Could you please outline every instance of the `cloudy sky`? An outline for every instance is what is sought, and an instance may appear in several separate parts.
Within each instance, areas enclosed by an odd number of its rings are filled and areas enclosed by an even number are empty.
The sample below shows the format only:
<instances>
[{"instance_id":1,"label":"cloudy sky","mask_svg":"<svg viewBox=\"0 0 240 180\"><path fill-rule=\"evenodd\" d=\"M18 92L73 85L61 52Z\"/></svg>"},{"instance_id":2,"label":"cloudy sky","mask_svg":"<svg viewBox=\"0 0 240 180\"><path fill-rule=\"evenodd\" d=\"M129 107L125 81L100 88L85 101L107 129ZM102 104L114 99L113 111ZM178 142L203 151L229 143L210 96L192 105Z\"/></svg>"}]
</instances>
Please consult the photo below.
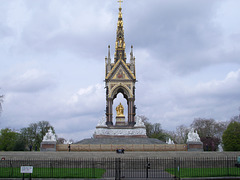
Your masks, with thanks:
<instances>
[{"instance_id":1,"label":"cloudy sky","mask_svg":"<svg viewBox=\"0 0 240 180\"><path fill-rule=\"evenodd\" d=\"M8 127L18 129L25 127L32 123L44 120L50 122L55 128L57 135L64 138L78 140L91 137L98 121L103 117L105 108L105 92L104 87L105 57L107 53L107 45L114 47L115 42L118 11L118 4L116 0L0 0L0 93L5 95L2 114L0 118L0 128ZM136 58L137 83L136 95L137 115L146 115L152 123L161 123L164 130L175 130L176 126L183 124L188 126L196 118L213 118L218 121L225 121L239 113L240 99L240 0L125 0L122 4L127 56L129 61L130 48L133 44ZM121 101L126 107L126 102L120 94L114 103L114 107ZM110 48L113 60L114 48Z\"/></svg>"}]
</instances>

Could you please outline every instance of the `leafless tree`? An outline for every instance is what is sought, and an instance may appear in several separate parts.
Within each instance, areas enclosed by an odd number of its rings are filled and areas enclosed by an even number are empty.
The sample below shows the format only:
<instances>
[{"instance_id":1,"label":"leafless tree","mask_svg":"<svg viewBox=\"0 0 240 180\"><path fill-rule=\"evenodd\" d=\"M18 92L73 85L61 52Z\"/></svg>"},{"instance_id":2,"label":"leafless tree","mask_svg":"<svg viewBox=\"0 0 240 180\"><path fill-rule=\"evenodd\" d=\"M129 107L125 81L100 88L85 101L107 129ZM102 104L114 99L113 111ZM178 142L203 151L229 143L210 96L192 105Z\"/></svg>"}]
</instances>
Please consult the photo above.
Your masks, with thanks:
<instances>
[{"instance_id":1,"label":"leafless tree","mask_svg":"<svg viewBox=\"0 0 240 180\"><path fill-rule=\"evenodd\" d=\"M142 115L140 116L139 116L142 120L146 128L146 133L149 138L156 138L162 141L166 141L166 138L170 136L162 129L162 128L160 123L153 123L155 124L150 123L148 118L146 116Z\"/></svg>"},{"instance_id":2,"label":"leafless tree","mask_svg":"<svg viewBox=\"0 0 240 180\"><path fill-rule=\"evenodd\" d=\"M226 129L228 125L228 122L218 122L213 119L209 119L199 118L197 119L195 119L191 125L192 128L196 129L200 137L200 138L207 137L213 137L217 138L221 140L222 138L223 133Z\"/></svg>"},{"instance_id":3,"label":"leafless tree","mask_svg":"<svg viewBox=\"0 0 240 180\"><path fill-rule=\"evenodd\" d=\"M60 138L57 139L57 144L64 144L64 143L66 140L65 139L60 137Z\"/></svg>"},{"instance_id":4,"label":"leafless tree","mask_svg":"<svg viewBox=\"0 0 240 180\"><path fill-rule=\"evenodd\" d=\"M213 119L196 118L196 120L195 118L191 125L191 128L195 128L193 129L197 130L198 134L199 134L200 138L203 137L212 137L214 136L216 132L215 128L216 124L216 121Z\"/></svg>"},{"instance_id":5,"label":"leafless tree","mask_svg":"<svg viewBox=\"0 0 240 180\"><path fill-rule=\"evenodd\" d=\"M140 115L137 117L141 118L141 119L144 124L149 123L149 119L145 116L144 115Z\"/></svg>"},{"instance_id":6,"label":"leafless tree","mask_svg":"<svg viewBox=\"0 0 240 180\"><path fill-rule=\"evenodd\" d=\"M176 134L175 141L179 144L181 144L186 143L187 139L187 136L189 132L189 128L188 127L184 125L179 125L181 126L176 127Z\"/></svg>"},{"instance_id":7,"label":"leafless tree","mask_svg":"<svg viewBox=\"0 0 240 180\"><path fill-rule=\"evenodd\" d=\"M230 120L230 122L235 122L233 121L237 122L240 122L240 106L239 108L239 115L233 116Z\"/></svg>"}]
</instances>

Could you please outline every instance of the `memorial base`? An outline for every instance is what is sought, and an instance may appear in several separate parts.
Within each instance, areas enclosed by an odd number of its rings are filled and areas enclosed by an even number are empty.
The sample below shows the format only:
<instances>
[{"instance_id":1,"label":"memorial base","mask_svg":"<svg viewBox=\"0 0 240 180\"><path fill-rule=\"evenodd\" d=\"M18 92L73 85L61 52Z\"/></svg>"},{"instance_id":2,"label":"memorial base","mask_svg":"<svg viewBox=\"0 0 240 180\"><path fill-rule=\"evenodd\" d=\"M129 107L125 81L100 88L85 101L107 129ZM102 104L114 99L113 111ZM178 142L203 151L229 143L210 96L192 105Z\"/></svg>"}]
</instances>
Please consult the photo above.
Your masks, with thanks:
<instances>
[{"instance_id":1,"label":"memorial base","mask_svg":"<svg viewBox=\"0 0 240 180\"><path fill-rule=\"evenodd\" d=\"M125 126L126 125L125 120L125 116L117 116L116 119L116 126Z\"/></svg>"},{"instance_id":2,"label":"memorial base","mask_svg":"<svg viewBox=\"0 0 240 180\"><path fill-rule=\"evenodd\" d=\"M56 141L43 141L41 144L40 151L56 151Z\"/></svg>"},{"instance_id":3,"label":"memorial base","mask_svg":"<svg viewBox=\"0 0 240 180\"><path fill-rule=\"evenodd\" d=\"M135 127L123 126L119 127L115 126L113 127L96 127L95 133L94 134L94 138L112 138L116 137L131 138L147 138L146 133L146 128L144 127Z\"/></svg>"},{"instance_id":4,"label":"memorial base","mask_svg":"<svg viewBox=\"0 0 240 180\"><path fill-rule=\"evenodd\" d=\"M203 151L203 143L201 142L187 142L187 147L188 151Z\"/></svg>"}]
</instances>

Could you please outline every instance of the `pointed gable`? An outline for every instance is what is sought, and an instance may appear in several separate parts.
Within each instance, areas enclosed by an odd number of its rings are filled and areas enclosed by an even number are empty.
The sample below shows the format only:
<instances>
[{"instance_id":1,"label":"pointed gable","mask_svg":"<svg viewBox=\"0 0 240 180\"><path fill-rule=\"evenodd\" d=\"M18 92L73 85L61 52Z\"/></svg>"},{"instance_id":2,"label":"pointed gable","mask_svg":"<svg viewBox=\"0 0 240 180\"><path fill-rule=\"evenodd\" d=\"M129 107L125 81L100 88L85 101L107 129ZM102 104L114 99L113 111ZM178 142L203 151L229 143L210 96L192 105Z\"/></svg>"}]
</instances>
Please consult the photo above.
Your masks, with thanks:
<instances>
[{"instance_id":1,"label":"pointed gable","mask_svg":"<svg viewBox=\"0 0 240 180\"><path fill-rule=\"evenodd\" d=\"M136 80L136 77L135 76L131 71L125 62L122 59L120 60L115 64L111 70L107 75L105 79L108 80Z\"/></svg>"},{"instance_id":2,"label":"pointed gable","mask_svg":"<svg viewBox=\"0 0 240 180\"><path fill-rule=\"evenodd\" d=\"M118 70L116 71L114 72L116 72L112 78L114 80L129 80L130 78L129 77L122 66L119 66Z\"/></svg>"}]
</instances>

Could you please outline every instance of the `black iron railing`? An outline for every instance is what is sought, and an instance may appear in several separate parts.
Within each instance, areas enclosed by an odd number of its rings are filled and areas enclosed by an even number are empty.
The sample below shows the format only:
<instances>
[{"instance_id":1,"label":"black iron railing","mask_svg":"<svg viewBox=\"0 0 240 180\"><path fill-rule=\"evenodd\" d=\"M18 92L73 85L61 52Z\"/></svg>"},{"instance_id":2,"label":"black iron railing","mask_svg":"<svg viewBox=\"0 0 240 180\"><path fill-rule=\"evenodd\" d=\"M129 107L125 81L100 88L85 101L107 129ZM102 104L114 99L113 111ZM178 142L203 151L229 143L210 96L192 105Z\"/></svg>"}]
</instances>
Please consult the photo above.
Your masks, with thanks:
<instances>
[{"instance_id":1,"label":"black iron railing","mask_svg":"<svg viewBox=\"0 0 240 180\"><path fill-rule=\"evenodd\" d=\"M198 157L194 158L154 158L156 159L149 158L135 159L115 158L93 159L70 159L48 160L0 160L0 178L21 178L23 175L20 171L20 166L32 166L33 168L32 178L108 178L122 179L127 178L135 178L140 179L142 178L171 179L189 177L240 177L240 168L236 167L237 157L216 157L212 158L206 157ZM24 174L25 177L29 177L29 174Z\"/></svg>"}]
</instances>

